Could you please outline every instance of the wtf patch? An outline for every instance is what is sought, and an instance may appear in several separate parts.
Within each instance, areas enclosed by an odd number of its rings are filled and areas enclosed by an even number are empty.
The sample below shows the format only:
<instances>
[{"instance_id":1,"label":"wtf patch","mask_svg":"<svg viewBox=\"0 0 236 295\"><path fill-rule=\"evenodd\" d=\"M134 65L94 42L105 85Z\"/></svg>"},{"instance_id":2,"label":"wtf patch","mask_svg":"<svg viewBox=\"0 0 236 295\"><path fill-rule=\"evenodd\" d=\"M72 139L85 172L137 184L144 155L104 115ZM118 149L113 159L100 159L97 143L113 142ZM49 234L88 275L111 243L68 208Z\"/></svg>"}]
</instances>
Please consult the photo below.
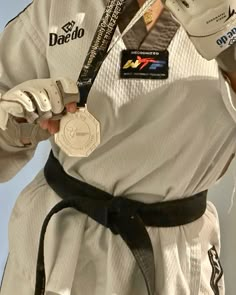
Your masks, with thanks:
<instances>
[{"instance_id":1,"label":"wtf patch","mask_svg":"<svg viewBox=\"0 0 236 295\"><path fill-rule=\"evenodd\" d=\"M167 79L169 70L168 64L169 54L167 50L163 51L151 51L129 50L122 51L121 62L120 77L124 79L130 79L128 78L139 79Z\"/></svg>"}]
</instances>

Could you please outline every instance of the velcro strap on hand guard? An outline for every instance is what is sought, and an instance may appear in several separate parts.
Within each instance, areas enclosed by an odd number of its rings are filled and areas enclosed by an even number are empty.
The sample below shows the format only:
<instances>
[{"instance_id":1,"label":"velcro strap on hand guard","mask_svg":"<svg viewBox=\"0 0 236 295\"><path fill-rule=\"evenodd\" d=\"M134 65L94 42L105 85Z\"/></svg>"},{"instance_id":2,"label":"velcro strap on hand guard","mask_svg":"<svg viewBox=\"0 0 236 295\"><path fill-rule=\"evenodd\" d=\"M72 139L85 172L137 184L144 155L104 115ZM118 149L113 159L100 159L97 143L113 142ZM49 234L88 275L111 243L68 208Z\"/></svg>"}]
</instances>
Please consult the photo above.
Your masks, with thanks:
<instances>
[{"instance_id":1,"label":"velcro strap on hand guard","mask_svg":"<svg viewBox=\"0 0 236 295\"><path fill-rule=\"evenodd\" d=\"M49 139L52 135L47 131L49 130L43 130L38 124L22 123L18 123L15 119L14 117L10 116L8 121L7 124L7 131L3 132L2 135L4 139L4 140L9 146L16 147L28 147L33 148L31 147L36 147L39 142L45 140Z\"/></svg>"},{"instance_id":2,"label":"velcro strap on hand guard","mask_svg":"<svg viewBox=\"0 0 236 295\"><path fill-rule=\"evenodd\" d=\"M161 0L164 4L171 12L180 24L184 27L199 53L205 58L209 60L214 58L233 44L236 40L236 17L235 13L236 5L234 0L200 0L196 1L192 0Z\"/></svg>"},{"instance_id":3,"label":"velcro strap on hand guard","mask_svg":"<svg viewBox=\"0 0 236 295\"><path fill-rule=\"evenodd\" d=\"M219 31L212 35L204 37L196 37L190 36L191 41L193 42L196 48L201 55L208 60L215 58L230 47L236 42L236 20L235 18L234 22L229 25L220 31Z\"/></svg>"},{"instance_id":4,"label":"velcro strap on hand guard","mask_svg":"<svg viewBox=\"0 0 236 295\"><path fill-rule=\"evenodd\" d=\"M24 123L20 123L19 125L18 123L19 133L20 139L22 143L27 142L27 145L36 146L40 142L48 139L52 136L48 131L43 129L37 124Z\"/></svg>"}]
</instances>

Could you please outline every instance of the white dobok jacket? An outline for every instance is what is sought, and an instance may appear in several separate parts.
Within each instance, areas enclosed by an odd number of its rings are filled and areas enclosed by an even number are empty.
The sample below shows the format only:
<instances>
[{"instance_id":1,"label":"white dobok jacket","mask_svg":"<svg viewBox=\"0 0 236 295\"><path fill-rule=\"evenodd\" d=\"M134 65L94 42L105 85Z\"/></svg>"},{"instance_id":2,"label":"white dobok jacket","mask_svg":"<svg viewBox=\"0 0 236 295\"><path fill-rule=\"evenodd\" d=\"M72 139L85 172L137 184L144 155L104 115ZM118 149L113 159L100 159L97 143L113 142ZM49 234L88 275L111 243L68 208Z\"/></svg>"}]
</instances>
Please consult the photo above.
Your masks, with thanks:
<instances>
[{"instance_id":1,"label":"white dobok jacket","mask_svg":"<svg viewBox=\"0 0 236 295\"><path fill-rule=\"evenodd\" d=\"M122 39L118 42L104 62L88 98L88 108L101 124L101 145L87 158L69 158L55 144L51 137L52 150L68 174L113 194L149 203L185 198L207 189L214 185L236 148L236 96L221 74L215 61L206 61L198 54L183 29L179 28L169 47L169 76L168 80L120 79L120 52L126 48ZM77 80L92 39L105 7L104 0L37 0L6 26L0 40L0 93L5 92L18 84L31 79L66 77ZM46 294L75 295L146 295L146 288L141 274L130 251L119 236L114 236L111 232L88 217L71 209L66 209L51 220L47 231L45 245L46 273L47 277ZM148 228L155 254L157 295L214 295L214 283L218 285L220 295L224 294L223 276L215 283L214 272L216 268L209 257L209 249L220 251L220 239L218 217L213 205L208 203L207 211L199 220L184 226L169 228ZM9 240L10 254L0 295L33 295L39 234L45 216L60 199L46 183L44 176L41 171L33 182L20 194L12 213L9 228ZM35 146L24 147L16 137L11 137L13 127L0 132L0 182L9 181L34 155ZM77 29L76 38L69 37L62 27L73 20ZM117 28L115 36L121 34Z\"/></svg>"}]
</instances>

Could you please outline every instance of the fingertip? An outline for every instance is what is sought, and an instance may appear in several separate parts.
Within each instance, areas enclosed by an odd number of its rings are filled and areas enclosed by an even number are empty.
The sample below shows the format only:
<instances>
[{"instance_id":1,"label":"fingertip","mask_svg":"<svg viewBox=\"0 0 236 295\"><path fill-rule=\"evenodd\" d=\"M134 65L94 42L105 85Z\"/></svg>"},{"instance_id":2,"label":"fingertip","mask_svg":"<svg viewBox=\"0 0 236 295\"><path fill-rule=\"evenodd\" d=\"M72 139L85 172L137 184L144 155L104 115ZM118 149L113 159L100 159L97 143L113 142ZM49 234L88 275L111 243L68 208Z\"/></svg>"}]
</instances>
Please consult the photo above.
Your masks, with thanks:
<instances>
[{"instance_id":1,"label":"fingertip","mask_svg":"<svg viewBox=\"0 0 236 295\"><path fill-rule=\"evenodd\" d=\"M42 120L44 121L39 121L39 124L42 129L46 130L48 127L49 121L47 120Z\"/></svg>"},{"instance_id":2,"label":"fingertip","mask_svg":"<svg viewBox=\"0 0 236 295\"><path fill-rule=\"evenodd\" d=\"M76 103L70 103L66 105L66 108L67 112L74 113L76 112L77 108L77 107Z\"/></svg>"},{"instance_id":3,"label":"fingertip","mask_svg":"<svg viewBox=\"0 0 236 295\"><path fill-rule=\"evenodd\" d=\"M58 132L59 130L59 123L60 125L59 121L51 121L53 120L49 121L48 128L49 133L53 135L54 134Z\"/></svg>"}]
</instances>

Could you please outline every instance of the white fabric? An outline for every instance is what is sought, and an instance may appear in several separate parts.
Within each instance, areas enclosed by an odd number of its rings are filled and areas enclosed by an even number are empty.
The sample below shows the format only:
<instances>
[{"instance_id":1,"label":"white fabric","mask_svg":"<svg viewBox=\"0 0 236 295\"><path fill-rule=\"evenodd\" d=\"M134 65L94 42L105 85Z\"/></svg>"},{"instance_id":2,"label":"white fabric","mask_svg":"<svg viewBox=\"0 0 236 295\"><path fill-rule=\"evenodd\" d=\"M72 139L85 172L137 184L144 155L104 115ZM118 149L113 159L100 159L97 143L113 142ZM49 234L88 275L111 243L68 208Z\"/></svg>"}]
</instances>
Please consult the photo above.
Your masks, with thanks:
<instances>
[{"instance_id":1,"label":"white fabric","mask_svg":"<svg viewBox=\"0 0 236 295\"><path fill-rule=\"evenodd\" d=\"M196 1L192 0L162 0L164 4L168 7L175 17L181 23L188 33L192 41L201 55L209 60L214 58L234 43L236 39L236 31L235 2L234 0L216 0L212 1L200 0Z\"/></svg>"},{"instance_id":2,"label":"white fabric","mask_svg":"<svg viewBox=\"0 0 236 295\"><path fill-rule=\"evenodd\" d=\"M168 80L125 80L119 78L120 52L126 47L121 39L106 59L91 91L88 103L88 109L101 123L101 145L88 159L68 158L51 140L54 153L69 174L111 193L146 202L166 201L191 196L214 185L236 147L236 126L234 110L228 104L229 100L236 97L233 92L226 91L227 85L213 60L209 62L203 59L197 52L183 29L179 29L169 48L170 54L170 75ZM96 28L104 9L104 0L90 1L70 1L69 5L62 0L35 0L31 6L7 27L1 37L0 56L2 71L0 79L0 87L5 91L24 81L34 78L65 76L73 80L77 79ZM142 295L146 294L145 285L131 254L119 236L114 236L108 231L84 215L68 209L56 216L49 225L45 243L46 251L45 255L47 278L47 294L72 295L124 295L129 294ZM164 229L160 228L148 228L153 245L157 270L156 281L156 291L158 295L214 295L210 282L212 270L207 251L214 246L220 251L220 239L218 217L213 205L209 203L207 210L203 217L194 223L184 226ZM43 220L51 207L61 199L49 188L41 172L36 178L22 193L18 199L12 214L9 227L10 249L10 258L0 295L11 295L17 290L18 295L33 295L38 239ZM4 179L14 175L28 159L22 147L11 150L11 145L0 132L0 165L5 164ZM48 46L48 33L65 35L62 27L72 20L76 22L75 26L84 29L84 36L60 45ZM224 295L224 284L222 279L219 283L220 295ZM17 56L17 67L11 65L12 56ZM18 159L18 154L25 155ZM116 37L120 34L117 29Z\"/></svg>"}]
</instances>

